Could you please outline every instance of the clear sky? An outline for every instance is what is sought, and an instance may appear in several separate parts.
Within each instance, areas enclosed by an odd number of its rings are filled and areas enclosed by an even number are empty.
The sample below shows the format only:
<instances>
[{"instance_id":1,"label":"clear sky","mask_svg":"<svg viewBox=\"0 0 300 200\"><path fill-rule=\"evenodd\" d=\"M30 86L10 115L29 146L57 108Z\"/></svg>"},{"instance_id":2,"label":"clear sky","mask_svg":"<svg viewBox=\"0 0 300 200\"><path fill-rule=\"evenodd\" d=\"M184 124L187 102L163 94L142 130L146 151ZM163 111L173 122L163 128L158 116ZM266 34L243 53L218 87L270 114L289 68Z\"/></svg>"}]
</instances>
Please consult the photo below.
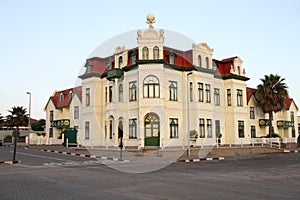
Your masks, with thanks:
<instances>
[{"instance_id":1,"label":"clear sky","mask_svg":"<svg viewBox=\"0 0 300 200\"><path fill-rule=\"evenodd\" d=\"M288 86L290 95L300 108L300 81L298 60L300 56L300 1L286 0L213 0L209 1L195 0L176 1L172 0L154 1L133 0L129 1L69 0L33 1L0 0L0 67L1 71L0 88L1 95L0 112L4 117L12 106L23 106L28 108L29 96L25 93L28 91L32 93L32 118L45 118L44 108L50 96L56 90L66 89L74 86L80 69L92 51L101 44L115 35L128 31L147 28L146 15L152 12L156 17L155 27L175 31L187 36L197 43L205 42L214 49L214 59L221 59L233 56L238 56L242 58L247 75L252 80L248 81L248 87L256 87L265 74L276 73L285 78Z\"/></svg>"}]
</instances>

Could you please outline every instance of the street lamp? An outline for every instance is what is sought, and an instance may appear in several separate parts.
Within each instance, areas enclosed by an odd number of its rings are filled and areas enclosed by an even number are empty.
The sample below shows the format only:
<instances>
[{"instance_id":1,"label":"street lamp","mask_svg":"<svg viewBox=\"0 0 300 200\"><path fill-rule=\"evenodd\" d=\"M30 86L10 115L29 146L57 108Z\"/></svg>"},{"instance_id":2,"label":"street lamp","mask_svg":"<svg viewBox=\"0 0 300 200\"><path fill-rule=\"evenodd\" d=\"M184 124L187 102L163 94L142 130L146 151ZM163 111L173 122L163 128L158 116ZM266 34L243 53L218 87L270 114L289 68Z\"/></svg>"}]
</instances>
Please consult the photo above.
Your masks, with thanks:
<instances>
[{"instance_id":1,"label":"street lamp","mask_svg":"<svg viewBox=\"0 0 300 200\"><path fill-rule=\"evenodd\" d=\"M30 122L31 108L31 93L29 92L27 92L25 93L29 95L29 109L28 124L28 147L30 144L30 132L31 126Z\"/></svg>"},{"instance_id":2,"label":"street lamp","mask_svg":"<svg viewBox=\"0 0 300 200\"><path fill-rule=\"evenodd\" d=\"M188 134L187 133L188 141L188 157L190 157L190 126L189 113L189 109L190 95L191 95L189 87L189 76L192 75L192 72L189 72L187 75L187 118Z\"/></svg>"}]
</instances>

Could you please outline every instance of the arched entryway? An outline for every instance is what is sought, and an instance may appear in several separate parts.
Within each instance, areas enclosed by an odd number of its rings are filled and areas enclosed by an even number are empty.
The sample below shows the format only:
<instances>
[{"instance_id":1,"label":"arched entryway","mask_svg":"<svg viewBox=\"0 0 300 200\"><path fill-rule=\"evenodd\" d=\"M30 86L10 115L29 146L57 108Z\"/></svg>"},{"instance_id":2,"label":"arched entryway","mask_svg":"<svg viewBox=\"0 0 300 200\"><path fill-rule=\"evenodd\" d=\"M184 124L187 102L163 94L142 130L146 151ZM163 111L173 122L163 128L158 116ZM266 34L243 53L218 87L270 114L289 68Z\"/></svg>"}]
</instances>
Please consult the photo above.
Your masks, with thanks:
<instances>
[{"instance_id":1,"label":"arched entryway","mask_svg":"<svg viewBox=\"0 0 300 200\"><path fill-rule=\"evenodd\" d=\"M159 117L157 114L153 113L149 113L145 116L144 120L144 124L145 142L145 146L159 146L160 144L160 122Z\"/></svg>"}]
</instances>

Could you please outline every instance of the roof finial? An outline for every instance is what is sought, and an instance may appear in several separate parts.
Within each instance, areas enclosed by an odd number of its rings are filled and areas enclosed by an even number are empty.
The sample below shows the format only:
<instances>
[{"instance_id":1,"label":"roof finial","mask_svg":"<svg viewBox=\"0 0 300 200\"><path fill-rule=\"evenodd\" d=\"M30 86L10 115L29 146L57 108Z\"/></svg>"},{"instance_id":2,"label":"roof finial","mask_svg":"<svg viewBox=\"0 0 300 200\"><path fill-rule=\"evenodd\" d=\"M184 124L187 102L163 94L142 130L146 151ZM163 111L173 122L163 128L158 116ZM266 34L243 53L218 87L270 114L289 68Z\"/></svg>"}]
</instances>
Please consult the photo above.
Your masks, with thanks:
<instances>
[{"instance_id":1,"label":"roof finial","mask_svg":"<svg viewBox=\"0 0 300 200\"><path fill-rule=\"evenodd\" d=\"M147 16L147 24L149 24L149 28L153 29L153 23L155 23L155 16L151 13L150 12Z\"/></svg>"}]
</instances>

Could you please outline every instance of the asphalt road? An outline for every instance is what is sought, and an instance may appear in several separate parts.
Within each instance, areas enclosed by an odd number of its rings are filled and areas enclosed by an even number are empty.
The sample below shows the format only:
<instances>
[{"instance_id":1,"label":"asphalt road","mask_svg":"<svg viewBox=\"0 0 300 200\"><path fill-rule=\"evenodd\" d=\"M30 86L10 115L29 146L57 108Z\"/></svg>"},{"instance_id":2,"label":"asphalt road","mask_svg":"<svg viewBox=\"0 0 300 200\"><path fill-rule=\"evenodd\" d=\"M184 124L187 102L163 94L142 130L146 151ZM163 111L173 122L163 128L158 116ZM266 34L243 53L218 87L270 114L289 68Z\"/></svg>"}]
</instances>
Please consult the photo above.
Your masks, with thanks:
<instances>
[{"instance_id":1,"label":"asphalt road","mask_svg":"<svg viewBox=\"0 0 300 200\"><path fill-rule=\"evenodd\" d=\"M138 174L122 172L108 167L95 159L58 154L28 149L18 148L17 160L22 160L22 164L12 165L0 165L0 199L29 199L33 200L38 199L81 199L143 199L160 200L183 199L300 199L300 154L293 153L235 157L227 158L220 161L207 161L195 163L174 163L169 165L161 170ZM0 147L0 160L8 158L12 155L12 148Z\"/></svg>"}]
</instances>

